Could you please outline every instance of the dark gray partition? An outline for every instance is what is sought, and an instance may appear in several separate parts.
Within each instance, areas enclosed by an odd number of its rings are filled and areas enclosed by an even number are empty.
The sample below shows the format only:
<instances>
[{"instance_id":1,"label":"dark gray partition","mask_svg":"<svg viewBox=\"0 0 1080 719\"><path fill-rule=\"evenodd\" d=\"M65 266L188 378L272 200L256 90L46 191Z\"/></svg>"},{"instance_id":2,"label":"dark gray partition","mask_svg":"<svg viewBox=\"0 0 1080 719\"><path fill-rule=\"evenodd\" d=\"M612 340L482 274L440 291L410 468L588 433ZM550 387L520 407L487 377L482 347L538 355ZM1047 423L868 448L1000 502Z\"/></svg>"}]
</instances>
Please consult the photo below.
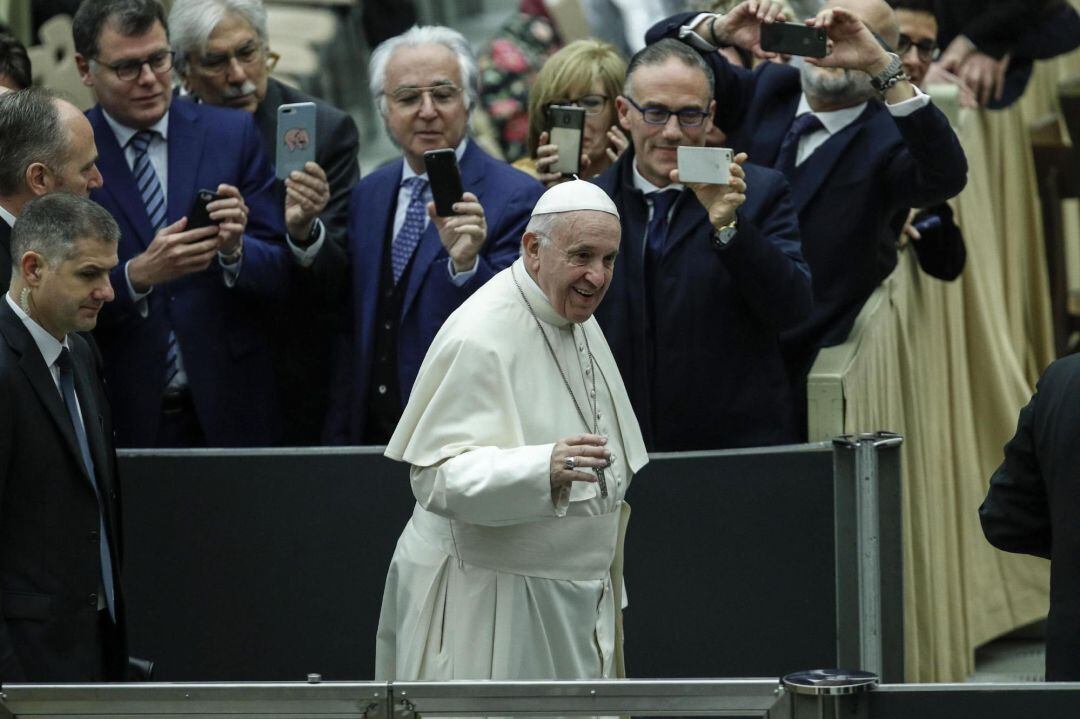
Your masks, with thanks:
<instances>
[{"instance_id":1,"label":"dark gray partition","mask_svg":"<svg viewBox=\"0 0 1080 719\"><path fill-rule=\"evenodd\" d=\"M377 448L334 450L121 452L126 547L124 573L132 653L156 660L158 681L298 681L313 671L335 681L373 678L375 635L385 575L396 540L414 505L405 466L385 459ZM832 447L826 444L757 450L656 455L630 488L632 515L627 541L625 572L630 603L625 619L628 670L632 677L776 676L802 668L858 662L841 647L859 643L843 636L861 628L838 615L836 539L855 518L835 515L836 484L850 485L852 472L835 463Z\"/></svg>"}]
</instances>

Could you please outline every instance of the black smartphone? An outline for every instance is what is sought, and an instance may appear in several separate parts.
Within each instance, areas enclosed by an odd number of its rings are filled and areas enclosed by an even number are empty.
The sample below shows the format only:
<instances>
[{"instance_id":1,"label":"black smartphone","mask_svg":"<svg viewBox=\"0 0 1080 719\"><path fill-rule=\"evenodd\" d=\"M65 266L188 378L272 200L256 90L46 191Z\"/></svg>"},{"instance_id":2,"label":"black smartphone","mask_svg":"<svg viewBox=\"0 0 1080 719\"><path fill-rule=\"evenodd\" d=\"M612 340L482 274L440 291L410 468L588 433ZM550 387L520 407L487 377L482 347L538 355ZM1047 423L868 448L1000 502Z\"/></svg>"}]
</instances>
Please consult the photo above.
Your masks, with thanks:
<instances>
[{"instance_id":1,"label":"black smartphone","mask_svg":"<svg viewBox=\"0 0 1080 719\"><path fill-rule=\"evenodd\" d=\"M185 229L188 230L205 227L216 224L209 216L208 204L222 197L215 192L201 188L197 193L188 216L188 222Z\"/></svg>"},{"instance_id":2,"label":"black smartphone","mask_svg":"<svg viewBox=\"0 0 1080 719\"><path fill-rule=\"evenodd\" d=\"M585 117L585 109L577 107L553 105L548 108L547 115L550 143L559 146L557 162L550 166L550 171L567 176L580 174L580 163Z\"/></svg>"},{"instance_id":3,"label":"black smartphone","mask_svg":"<svg viewBox=\"0 0 1080 719\"><path fill-rule=\"evenodd\" d=\"M443 217L455 215L453 204L461 201L464 191L455 153L452 147L424 152L424 158L425 166L433 196L437 215Z\"/></svg>"},{"instance_id":4,"label":"black smartphone","mask_svg":"<svg viewBox=\"0 0 1080 719\"><path fill-rule=\"evenodd\" d=\"M760 25L760 38L762 51L819 58L824 58L827 54L827 31L823 28L817 28L795 23L772 22Z\"/></svg>"}]
</instances>

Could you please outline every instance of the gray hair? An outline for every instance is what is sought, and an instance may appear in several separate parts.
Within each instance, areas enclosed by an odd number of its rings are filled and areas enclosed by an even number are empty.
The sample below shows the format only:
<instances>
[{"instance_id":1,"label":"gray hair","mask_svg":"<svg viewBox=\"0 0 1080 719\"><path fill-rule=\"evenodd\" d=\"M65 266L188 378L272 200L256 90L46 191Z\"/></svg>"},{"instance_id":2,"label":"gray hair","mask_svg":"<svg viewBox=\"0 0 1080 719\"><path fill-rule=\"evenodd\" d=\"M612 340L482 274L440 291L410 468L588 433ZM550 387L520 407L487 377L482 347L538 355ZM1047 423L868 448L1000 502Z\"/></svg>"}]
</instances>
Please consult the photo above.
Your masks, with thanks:
<instances>
[{"instance_id":1,"label":"gray hair","mask_svg":"<svg viewBox=\"0 0 1080 719\"><path fill-rule=\"evenodd\" d=\"M537 236L542 247L554 245L554 241L553 237L564 217L568 213L544 213L546 214L535 215L531 217L526 227L525 233L533 233ZM524 254L524 236L522 242L522 254Z\"/></svg>"},{"instance_id":2,"label":"gray hair","mask_svg":"<svg viewBox=\"0 0 1080 719\"><path fill-rule=\"evenodd\" d=\"M95 239L105 243L115 244L119 242L120 230L114 218L101 206L91 200L67 192L55 192L34 199L26 204L13 226L11 238L12 267L17 267L23 255L30 250L43 256L47 265L57 265L74 256L77 242L84 239Z\"/></svg>"},{"instance_id":3,"label":"gray hair","mask_svg":"<svg viewBox=\"0 0 1080 719\"><path fill-rule=\"evenodd\" d=\"M263 46L268 46L267 14L262 0L174 0L169 16L172 45L175 52L174 66L179 73L186 73L190 54L196 51L201 52L205 51L210 35L227 14L235 14L245 21L255 32Z\"/></svg>"},{"instance_id":4,"label":"gray hair","mask_svg":"<svg viewBox=\"0 0 1080 719\"><path fill-rule=\"evenodd\" d=\"M660 65L672 58L677 58L685 65L692 68L698 68L705 76L709 94L709 101L711 101L716 79L712 69L699 53L688 45L672 38L666 38L645 47L634 55L629 62L623 92L625 96L632 97L632 76L639 67Z\"/></svg>"},{"instance_id":5,"label":"gray hair","mask_svg":"<svg viewBox=\"0 0 1080 719\"><path fill-rule=\"evenodd\" d=\"M452 51L457 58L465 93L465 101L466 109L471 109L473 105L479 101L479 71L476 59L468 42L462 34L450 28L442 26L414 26L405 32L379 44L372 53L369 64L370 89L372 96L377 99L379 110L385 116L387 112L385 92L385 78L388 61L394 51L402 47L416 47L426 45L441 45Z\"/></svg>"},{"instance_id":6,"label":"gray hair","mask_svg":"<svg viewBox=\"0 0 1080 719\"><path fill-rule=\"evenodd\" d=\"M69 152L69 132L62 122L54 94L43 88L35 88L0 94L0 196L14 196L26 190L26 170L31 164L41 163L54 170L58 169L67 159Z\"/></svg>"}]
</instances>

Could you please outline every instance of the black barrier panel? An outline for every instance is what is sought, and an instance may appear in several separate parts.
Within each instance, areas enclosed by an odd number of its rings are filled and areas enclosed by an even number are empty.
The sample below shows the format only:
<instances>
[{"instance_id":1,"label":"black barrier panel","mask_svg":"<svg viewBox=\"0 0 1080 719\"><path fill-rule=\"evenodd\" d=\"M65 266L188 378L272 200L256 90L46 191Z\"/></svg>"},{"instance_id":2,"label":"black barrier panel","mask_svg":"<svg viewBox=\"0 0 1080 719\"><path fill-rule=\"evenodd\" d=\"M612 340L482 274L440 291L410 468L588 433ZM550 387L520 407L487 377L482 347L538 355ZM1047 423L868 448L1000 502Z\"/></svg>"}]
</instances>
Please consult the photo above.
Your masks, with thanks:
<instances>
[{"instance_id":1,"label":"black barrier panel","mask_svg":"<svg viewBox=\"0 0 1080 719\"><path fill-rule=\"evenodd\" d=\"M132 654L156 660L155 679L163 681L298 681L313 671L333 680L370 679L374 673L375 635L386 573L396 541L414 506L406 466L384 458L378 450L362 450L347 453L207 452L168 456L121 453L126 551L124 569Z\"/></svg>"},{"instance_id":2,"label":"black barrier panel","mask_svg":"<svg viewBox=\"0 0 1080 719\"><path fill-rule=\"evenodd\" d=\"M1080 716L1080 691L1077 684L1073 683L1056 690L1045 685L1037 688L1023 688L1016 685L1000 685L994 688L974 688L967 690L953 685L948 689L930 689L915 691L874 691L859 699L867 704L867 719L954 719L963 718L992 719L1071 719ZM859 716L853 712L848 712L844 716Z\"/></svg>"},{"instance_id":3,"label":"black barrier panel","mask_svg":"<svg viewBox=\"0 0 1080 719\"><path fill-rule=\"evenodd\" d=\"M414 504L405 466L386 459L375 449L354 450L251 452L121 453L126 549L124 572L133 654L155 660L160 681L296 681L313 671L335 681L373 678L375 636L385 576L393 548ZM836 656L832 452L820 445L801 448L656 456L631 486L629 500L633 507L626 549L626 573L630 606L625 618L628 665L632 677L779 676L791 670L834 665Z\"/></svg>"},{"instance_id":4,"label":"black barrier panel","mask_svg":"<svg viewBox=\"0 0 1080 719\"><path fill-rule=\"evenodd\" d=\"M625 570L629 606L624 615L627 672L633 678L713 677L774 677L809 667L836 666L836 614L833 499L833 454L826 448L802 447L786 451L781 449L658 455L635 477L627 496L632 509L626 543Z\"/></svg>"}]
</instances>

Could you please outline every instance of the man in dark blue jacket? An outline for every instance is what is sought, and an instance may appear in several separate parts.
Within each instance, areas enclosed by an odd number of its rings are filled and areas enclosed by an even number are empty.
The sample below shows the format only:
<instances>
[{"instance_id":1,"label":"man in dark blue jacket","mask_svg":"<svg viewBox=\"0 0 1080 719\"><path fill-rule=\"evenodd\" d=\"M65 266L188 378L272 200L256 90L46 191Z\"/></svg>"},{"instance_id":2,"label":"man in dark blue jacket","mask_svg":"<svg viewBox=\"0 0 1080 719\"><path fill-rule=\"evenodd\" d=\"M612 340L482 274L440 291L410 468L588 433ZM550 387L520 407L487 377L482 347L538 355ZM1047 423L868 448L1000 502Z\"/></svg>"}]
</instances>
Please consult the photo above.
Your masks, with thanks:
<instances>
[{"instance_id":1,"label":"man in dark blue jacket","mask_svg":"<svg viewBox=\"0 0 1080 719\"><path fill-rule=\"evenodd\" d=\"M819 348L844 342L864 301L896 265L896 244L910 208L933 206L959 193L966 183L967 161L946 117L907 79L898 56L881 45L897 46L899 33L892 9L881 0L842 0L830 0L814 22L827 30L832 52L822 60L806 59L801 70L771 61L751 71L728 64L715 45L734 45L759 52L760 25L777 17L777 3L746 0L724 16L683 14L661 21L647 33L648 42L674 36L698 49L715 72L716 120L734 149L747 152L753 161L775 167L788 176L802 235L804 253L813 273L814 306L810 317L784 332L782 344L798 407L805 407L805 380ZM800 415L799 431L807 431Z\"/></svg>"},{"instance_id":2,"label":"man in dark blue jacket","mask_svg":"<svg viewBox=\"0 0 1080 719\"><path fill-rule=\"evenodd\" d=\"M617 204L622 224L622 246L606 301L596 313L624 378L649 450L672 451L778 444L795 441L791 399L779 346L779 332L806 318L811 306L810 276L801 253L797 222L786 181L779 172L746 163L742 154L730 165L731 184L682 184L678 182L677 147L704 145L714 110L711 70L694 50L675 40L665 40L641 50L630 62L624 94L616 99L620 124L631 135L633 147L596 180Z\"/></svg>"}]
</instances>

